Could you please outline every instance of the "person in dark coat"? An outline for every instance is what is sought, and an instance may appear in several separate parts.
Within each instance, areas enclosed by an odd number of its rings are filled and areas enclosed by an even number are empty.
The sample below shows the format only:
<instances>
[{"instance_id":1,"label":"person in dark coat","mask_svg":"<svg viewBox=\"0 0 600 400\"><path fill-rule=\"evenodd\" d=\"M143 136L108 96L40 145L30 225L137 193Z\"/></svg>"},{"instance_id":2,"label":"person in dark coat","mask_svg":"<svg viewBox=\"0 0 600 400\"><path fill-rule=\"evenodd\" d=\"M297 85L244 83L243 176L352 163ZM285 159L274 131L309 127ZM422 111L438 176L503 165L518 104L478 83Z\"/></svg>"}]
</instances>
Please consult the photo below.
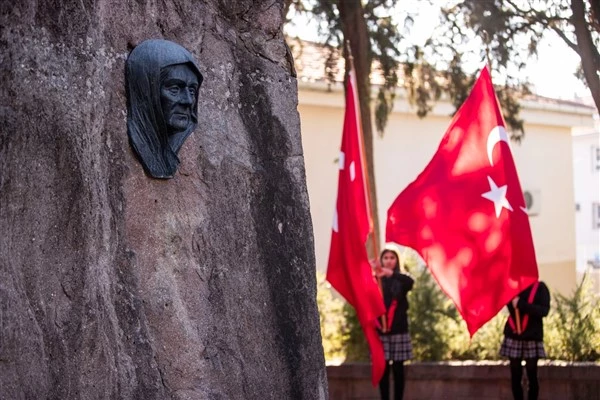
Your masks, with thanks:
<instances>
[{"instance_id":1,"label":"person in dark coat","mask_svg":"<svg viewBox=\"0 0 600 400\"><path fill-rule=\"evenodd\" d=\"M537 364L539 359L546 357L543 341L543 318L548 315L550 307L550 296L548 288L543 282L539 281L529 286L510 302L507 305L509 315L504 330L504 338L500 351L500 355L508 358L510 362L512 392L515 400L522 400L524 395L521 383L523 371L522 362L525 361L525 367L529 384L528 395L528 400L538 400L539 386L537 375Z\"/></svg>"},{"instance_id":2,"label":"person in dark coat","mask_svg":"<svg viewBox=\"0 0 600 400\"><path fill-rule=\"evenodd\" d=\"M386 321L382 326L385 330L380 331L380 337L383 343L386 362L386 368L382 379L379 385L382 400L390 400L389 381L390 369L393 373L394 379L394 399L402 399L404 390L404 361L412 358L412 346L408 326L408 318L407 314L408 306L407 293L412 289L414 282L413 278L407 272L401 261L400 253L396 247L391 245L386 245L380 256L380 264L375 273L381 280L381 284L386 311Z\"/></svg>"}]
</instances>

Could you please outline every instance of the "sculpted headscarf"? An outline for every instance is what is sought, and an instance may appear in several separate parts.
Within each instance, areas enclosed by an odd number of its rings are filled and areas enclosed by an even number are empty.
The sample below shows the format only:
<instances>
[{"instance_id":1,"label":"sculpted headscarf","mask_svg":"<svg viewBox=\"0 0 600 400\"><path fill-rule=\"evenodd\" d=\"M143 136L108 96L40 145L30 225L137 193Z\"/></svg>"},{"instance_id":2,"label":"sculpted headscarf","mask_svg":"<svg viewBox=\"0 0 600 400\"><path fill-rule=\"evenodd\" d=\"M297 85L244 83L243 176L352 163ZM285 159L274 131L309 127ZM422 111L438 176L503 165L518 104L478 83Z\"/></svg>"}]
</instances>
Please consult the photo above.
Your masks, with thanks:
<instances>
[{"instance_id":1,"label":"sculpted headscarf","mask_svg":"<svg viewBox=\"0 0 600 400\"><path fill-rule=\"evenodd\" d=\"M192 133L197 124L197 115L198 95L192 107L190 125L185 131L177 133L169 137L166 122L162 111L160 98L161 70L166 67L179 64L187 64L197 76L199 85L204 81L197 64L190 52L176 43L164 40L146 40L134 48L129 55L126 62L126 74L128 97L128 111L127 122L129 142L146 172L154 178L169 178L173 176L179 163L177 154L186 138Z\"/></svg>"}]
</instances>

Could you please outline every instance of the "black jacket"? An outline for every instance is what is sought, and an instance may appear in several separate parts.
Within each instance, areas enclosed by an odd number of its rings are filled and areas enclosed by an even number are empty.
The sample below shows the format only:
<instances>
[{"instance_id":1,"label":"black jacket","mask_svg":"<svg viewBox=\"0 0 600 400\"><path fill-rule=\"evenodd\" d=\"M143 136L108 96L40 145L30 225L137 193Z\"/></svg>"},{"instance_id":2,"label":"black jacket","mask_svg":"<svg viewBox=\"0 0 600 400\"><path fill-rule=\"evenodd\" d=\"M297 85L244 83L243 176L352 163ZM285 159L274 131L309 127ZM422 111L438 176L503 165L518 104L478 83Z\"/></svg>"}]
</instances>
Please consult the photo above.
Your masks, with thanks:
<instances>
[{"instance_id":1,"label":"black jacket","mask_svg":"<svg viewBox=\"0 0 600 400\"><path fill-rule=\"evenodd\" d=\"M407 312L408 308L407 293L412 289L414 282L413 278L406 274L400 273L398 269L396 269L391 277L382 277L381 281L385 306L388 311L394 299L397 301L397 305L391 327L386 334L393 334L408 333L408 321Z\"/></svg>"},{"instance_id":2,"label":"black jacket","mask_svg":"<svg viewBox=\"0 0 600 400\"><path fill-rule=\"evenodd\" d=\"M550 307L550 296L548 288L543 282L540 281L532 303L528 303L529 296L534 285L530 286L519 294L519 300L517 306L519 310L521 322L521 329L523 329L523 324L526 314L528 320L525 328L519 336L507 319L503 334L507 337L518 340L524 340L543 341L543 317L548 315ZM515 311L511 301L507 305L507 307L513 322L516 327L516 322Z\"/></svg>"}]
</instances>

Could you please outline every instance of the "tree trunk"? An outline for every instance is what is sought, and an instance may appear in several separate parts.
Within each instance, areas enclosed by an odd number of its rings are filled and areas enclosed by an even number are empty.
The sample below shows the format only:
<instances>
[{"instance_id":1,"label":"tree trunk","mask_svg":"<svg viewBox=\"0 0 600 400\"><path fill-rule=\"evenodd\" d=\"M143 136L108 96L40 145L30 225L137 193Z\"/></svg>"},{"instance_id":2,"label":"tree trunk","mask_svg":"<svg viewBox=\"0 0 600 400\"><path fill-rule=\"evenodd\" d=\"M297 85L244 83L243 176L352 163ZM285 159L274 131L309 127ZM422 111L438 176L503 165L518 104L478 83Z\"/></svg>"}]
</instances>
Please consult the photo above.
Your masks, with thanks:
<instances>
[{"instance_id":1,"label":"tree trunk","mask_svg":"<svg viewBox=\"0 0 600 400\"><path fill-rule=\"evenodd\" d=\"M573 14L572 19L575 30L577 41L578 52L581 59L584 76L597 109L600 113L600 79L599 75L600 69L600 54L593 41L586 18L585 5L583 0L571 0L571 7Z\"/></svg>"},{"instance_id":2,"label":"tree trunk","mask_svg":"<svg viewBox=\"0 0 600 400\"><path fill-rule=\"evenodd\" d=\"M194 0L131 1L109 0L48 1L22 0L0 4L0 223L3 232L0 241L0 399L326 399L328 394L317 307L314 251L297 108L297 83L290 74L282 30L282 1ZM131 48L147 38L165 38L181 44L195 56L205 80L199 90L198 126L179 151L180 169L171 180L158 180L147 177L128 144L126 120L125 61Z\"/></svg>"},{"instance_id":3,"label":"tree trunk","mask_svg":"<svg viewBox=\"0 0 600 400\"><path fill-rule=\"evenodd\" d=\"M600 32L600 1L596 0L590 0L592 24L597 32Z\"/></svg>"},{"instance_id":4,"label":"tree trunk","mask_svg":"<svg viewBox=\"0 0 600 400\"><path fill-rule=\"evenodd\" d=\"M339 1L339 11L345 40L349 41L353 58L357 81L363 136L364 140L369 182L369 188L375 235L374 240L378 242L379 234L379 224L374 165L373 142L373 136L370 103L370 75L371 69L370 46L366 22L362 5L360 0ZM345 50L346 72L348 72L350 64L347 52ZM372 246L368 246L370 256L376 258L379 254L372 254ZM379 242L375 246L379 248Z\"/></svg>"}]
</instances>

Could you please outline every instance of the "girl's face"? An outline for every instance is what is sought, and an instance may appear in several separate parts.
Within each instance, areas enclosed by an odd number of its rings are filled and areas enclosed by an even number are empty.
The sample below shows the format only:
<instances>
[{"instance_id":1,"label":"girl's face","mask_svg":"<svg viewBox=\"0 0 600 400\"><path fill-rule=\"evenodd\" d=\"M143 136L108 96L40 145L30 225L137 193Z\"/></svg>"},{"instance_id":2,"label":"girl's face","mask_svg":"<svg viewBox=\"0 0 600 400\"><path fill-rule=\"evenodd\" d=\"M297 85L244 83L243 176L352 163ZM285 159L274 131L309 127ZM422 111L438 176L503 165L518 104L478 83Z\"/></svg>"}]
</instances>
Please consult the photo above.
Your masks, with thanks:
<instances>
[{"instance_id":1,"label":"girl's face","mask_svg":"<svg viewBox=\"0 0 600 400\"><path fill-rule=\"evenodd\" d=\"M385 268L389 269L393 269L397 266L398 261L397 257L395 253L391 251L387 251L389 252L384 253L382 257L382 266Z\"/></svg>"}]
</instances>

